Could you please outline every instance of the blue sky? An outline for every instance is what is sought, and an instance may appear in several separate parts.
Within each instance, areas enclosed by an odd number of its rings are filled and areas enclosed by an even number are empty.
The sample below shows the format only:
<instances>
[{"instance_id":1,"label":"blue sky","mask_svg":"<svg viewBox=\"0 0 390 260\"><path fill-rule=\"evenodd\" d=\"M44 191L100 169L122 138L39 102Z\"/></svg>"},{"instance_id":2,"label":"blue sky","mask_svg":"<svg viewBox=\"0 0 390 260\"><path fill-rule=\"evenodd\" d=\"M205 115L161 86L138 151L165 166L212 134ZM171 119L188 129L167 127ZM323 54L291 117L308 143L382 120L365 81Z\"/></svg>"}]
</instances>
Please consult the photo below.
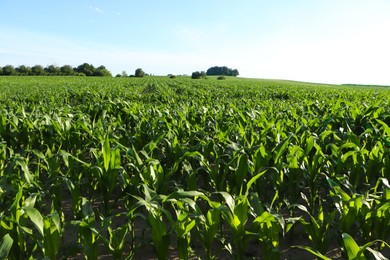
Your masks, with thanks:
<instances>
[{"instance_id":1,"label":"blue sky","mask_svg":"<svg viewBox=\"0 0 390 260\"><path fill-rule=\"evenodd\" d=\"M74 66L87 62L96 66L104 65L115 74L124 71L132 74L138 66L155 75L178 74L187 74L217 65L237 68L243 77L286 79L316 82L333 83L390 84L390 0L245 0L241 1L223 0L189 0L185 1L171 0L110 0L70 0L66 1L48 0L0 0L0 66L10 65L47 65L54 64L60 66L67 64Z\"/></svg>"}]
</instances>

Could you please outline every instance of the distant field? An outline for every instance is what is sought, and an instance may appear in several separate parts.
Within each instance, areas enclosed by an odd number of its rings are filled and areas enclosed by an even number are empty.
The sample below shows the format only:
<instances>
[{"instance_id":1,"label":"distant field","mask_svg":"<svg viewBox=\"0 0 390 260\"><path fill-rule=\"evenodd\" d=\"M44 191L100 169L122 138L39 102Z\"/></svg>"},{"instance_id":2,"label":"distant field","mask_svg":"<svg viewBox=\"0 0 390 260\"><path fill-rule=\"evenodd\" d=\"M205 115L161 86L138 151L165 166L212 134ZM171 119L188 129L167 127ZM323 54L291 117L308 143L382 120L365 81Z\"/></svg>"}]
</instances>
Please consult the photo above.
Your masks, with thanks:
<instances>
[{"instance_id":1,"label":"distant field","mask_svg":"<svg viewBox=\"0 0 390 260\"><path fill-rule=\"evenodd\" d=\"M390 86L384 85L370 85L354 84L342 84L342 86L358 87L369 88L390 88Z\"/></svg>"},{"instance_id":2,"label":"distant field","mask_svg":"<svg viewBox=\"0 0 390 260\"><path fill-rule=\"evenodd\" d=\"M103 78L77 77L0 77L0 241L0 258L20 259L37 258L77 258L194 259L198 256L202 259L311 259L316 256L323 259L352 259L360 254L371 257L389 256L390 224L390 88L329 85L289 81L231 78L219 80L215 77L193 80L188 77Z\"/></svg>"}]
</instances>

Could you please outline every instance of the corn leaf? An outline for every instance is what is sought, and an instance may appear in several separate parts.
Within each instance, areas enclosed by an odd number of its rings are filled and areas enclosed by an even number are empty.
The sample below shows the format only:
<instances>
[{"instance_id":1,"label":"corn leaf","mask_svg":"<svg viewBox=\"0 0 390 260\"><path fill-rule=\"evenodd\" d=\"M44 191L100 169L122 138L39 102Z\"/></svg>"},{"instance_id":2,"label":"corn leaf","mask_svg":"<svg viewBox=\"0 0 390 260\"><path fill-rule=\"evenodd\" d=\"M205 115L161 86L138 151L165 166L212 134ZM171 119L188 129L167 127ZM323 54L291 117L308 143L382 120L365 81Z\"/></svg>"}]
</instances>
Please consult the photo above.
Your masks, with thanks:
<instances>
[{"instance_id":1,"label":"corn leaf","mask_svg":"<svg viewBox=\"0 0 390 260\"><path fill-rule=\"evenodd\" d=\"M363 256L365 255L360 255L360 248L355 241L349 234L343 232L342 237L345 249L349 259L363 260L367 259Z\"/></svg>"},{"instance_id":2,"label":"corn leaf","mask_svg":"<svg viewBox=\"0 0 390 260\"><path fill-rule=\"evenodd\" d=\"M24 209L29 217L42 236L44 236L44 225L43 218L39 211L38 210L34 208L29 206L30 207L25 207Z\"/></svg>"},{"instance_id":3,"label":"corn leaf","mask_svg":"<svg viewBox=\"0 0 390 260\"><path fill-rule=\"evenodd\" d=\"M2 239L0 245L0 259L7 259L7 257L10 251L13 244L13 240L9 234L6 234Z\"/></svg>"},{"instance_id":4,"label":"corn leaf","mask_svg":"<svg viewBox=\"0 0 390 260\"><path fill-rule=\"evenodd\" d=\"M322 254L318 251L308 246L293 246L294 248L298 248L303 249L311 253L316 256L320 259L327 260L331 260L333 259L329 258Z\"/></svg>"}]
</instances>

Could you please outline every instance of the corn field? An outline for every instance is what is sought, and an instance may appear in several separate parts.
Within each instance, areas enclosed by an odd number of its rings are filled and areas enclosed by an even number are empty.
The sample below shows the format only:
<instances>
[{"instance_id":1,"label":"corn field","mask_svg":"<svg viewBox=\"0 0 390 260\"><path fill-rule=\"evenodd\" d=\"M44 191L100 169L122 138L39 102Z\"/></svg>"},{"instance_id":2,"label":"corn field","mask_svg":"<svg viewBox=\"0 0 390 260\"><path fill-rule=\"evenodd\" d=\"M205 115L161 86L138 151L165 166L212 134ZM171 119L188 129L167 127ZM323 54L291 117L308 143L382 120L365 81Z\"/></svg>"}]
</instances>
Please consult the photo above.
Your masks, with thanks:
<instances>
[{"instance_id":1,"label":"corn field","mask_svg":"<svg viewBox=\"0 0 390 260\"><path fill-rule=\"evenodd\" d=\"M341 259L386 259L390 254L390 88L363 88L268 80L233 79L219 80L212 78L197 80L179 77L172 79L160 77L130 78L33 77L0 77L0 259L173 259L284 259L288 251L300 252L311 259L332 259L335 249Z\"/></svg>"}]
</instances>

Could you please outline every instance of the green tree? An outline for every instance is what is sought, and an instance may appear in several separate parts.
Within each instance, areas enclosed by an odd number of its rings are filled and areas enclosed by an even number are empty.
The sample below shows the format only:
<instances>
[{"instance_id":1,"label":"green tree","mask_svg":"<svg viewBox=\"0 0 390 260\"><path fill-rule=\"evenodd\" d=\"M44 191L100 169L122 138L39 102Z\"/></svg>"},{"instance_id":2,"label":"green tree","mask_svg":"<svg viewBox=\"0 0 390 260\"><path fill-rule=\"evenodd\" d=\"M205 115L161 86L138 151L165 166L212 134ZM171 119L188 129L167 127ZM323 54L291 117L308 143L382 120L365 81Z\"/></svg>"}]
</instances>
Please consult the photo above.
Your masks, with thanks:
<instances>
[{"instance_id":1,"label":"green tree","mask_svg":"<svg viewBox=\"0 0 390 260\"><path fill-rule=\"evenodd\" d=\"M21 65L15 69L17 71L18 75L27 76L32 74L32 69L30 67L23 65Z\"/></svg>"},{"instance_id":2,"label":"green tree","mask_svg":"<svg viewBox=\"0 0 390 260\"><path fill-rule=\"evenodd\" d=\"M206 73L208 75L213 75L234 76L238 76L239 74L238 70L236 69L232 69L225 66L216 66L209 68Z\"/></svg>"},{"instance_id":3,"label":"green tree","mask_svg":"<svg viewBox=\"0 0 390 260\"><path fill-rule=\"evenodd\" d=\"M0 65L0 75L3 75L3 69Z\"/></svg>"},{"instance_id":4,"label":"green tree","mask_svg":"<svg viewBox=\"0 0 390 260\"><path fill-rule=\"evenodd\" d=\"M144 77L145 76L145 72L140 68L136 69L135 73L135 77Z\"/></svg>"},{"instance_id":5,"label":"green tree","mask_svg":"<svg viewBox=\"0 0 390 260\"><path fill-rule=\"evenodd\" d=\"M41 75L45 75L45 71L43 67L44 66L38 65L36 65L31 68L33 76L34 75L41 76Z\"/></svg>"},{"instance_id":6,"label":"green tree","mask_svg":"<svg viewBox=\"0 0 390 260\"><path fill-rule=\"evenodd\" d=\"M9 65L7 65L3 67L2 72L3 70L3 75L16 75L16 71L14 67L15 66Z\"/></svg>"},{"instance_id":7,"label":"green tree","mask_svg":"<svg viewBox=\"0 0 390 260\"><path fill-rule=\"evenodd\" d=\"M61 71L59 67L54 65L50 65L48 66L44 69L48 75L55 76L60 75Z\"/></svg>"},{"instance_id":8,"label":"green tree","mask_svg":"<svg viewBox=\"0 0 390 260\"><path fill-rule=\"evenodd\" d=\"M193 71L191 78L194 79L206 78L206 73L203 71L200 72L198 71L194 72Z\"/></svg>"},{"instance_id":9,"label":"green tree","mask_svg":"<svg viewBox=\"0 0 390 260\"><path fill-rule=\"evenodd\" d=\"M82 74L83 74L87 76L93 76L95 71L95 69L93 65L92 64L84 63L80 65L76 68L76 72Z\"/></svg>"},{"instance_id":10,"label":"green tree","mask_svg":"<svg viewBox=\"0 0 390 260\"><path fill-rule=\"evenodd\" d=\"M106 69L105 66L102 65L100 66L99 67L95 69L93 76L97 76L112 77L112 76L111 72Z\"/></svg>"},{"instance_id":11,"label":"green tree","mask_svg":"<svg viewBox=\"0 0 390 260\"><path fill-rule=\"evenodd\" d=\"M62 75L66 75L68 76L75 75L75 72L72 66L68 65L65 65L61 67L60 70Z\"/></svg>"}]
</instances>

